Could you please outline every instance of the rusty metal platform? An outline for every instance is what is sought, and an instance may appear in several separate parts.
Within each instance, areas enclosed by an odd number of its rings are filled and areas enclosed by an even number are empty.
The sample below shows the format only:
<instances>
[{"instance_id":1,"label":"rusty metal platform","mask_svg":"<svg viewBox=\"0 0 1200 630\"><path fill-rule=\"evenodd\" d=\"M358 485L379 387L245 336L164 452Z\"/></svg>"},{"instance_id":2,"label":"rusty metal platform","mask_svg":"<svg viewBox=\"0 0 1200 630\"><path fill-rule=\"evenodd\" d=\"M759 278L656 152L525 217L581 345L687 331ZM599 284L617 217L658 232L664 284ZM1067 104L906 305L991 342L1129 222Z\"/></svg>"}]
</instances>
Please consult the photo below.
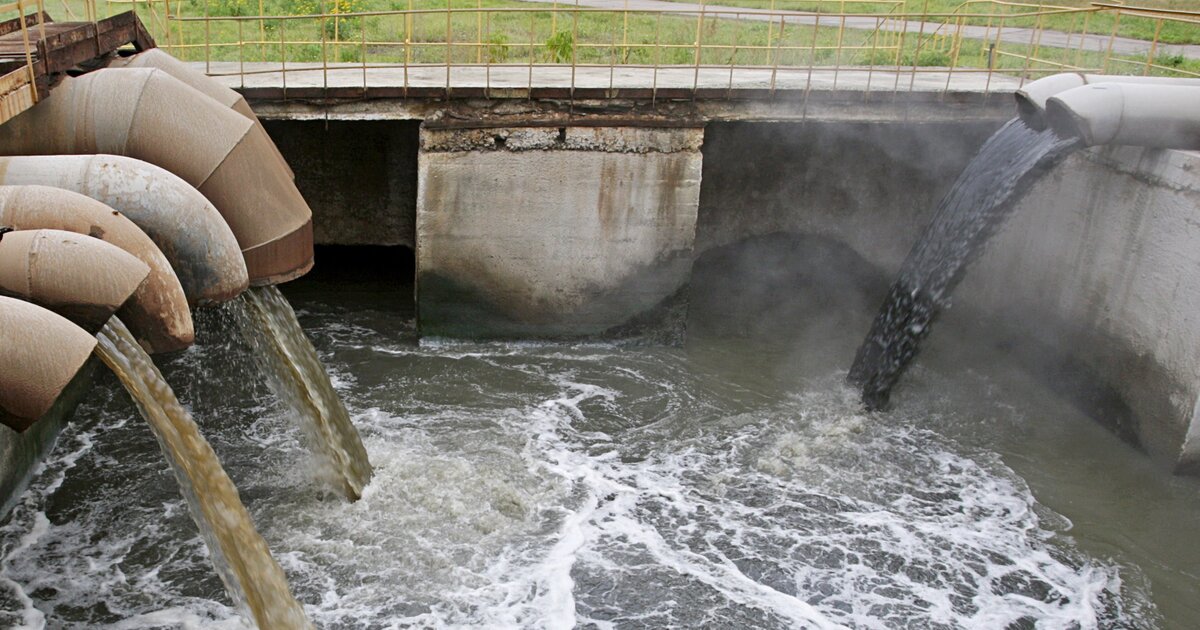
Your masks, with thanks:
<instances>
[{"instance_id":1,"label":"rusty metal platform","mask_svg":"<svg viewBox=\"0 0 1200 630\"><path fill-rule=\"evenodd\" d=\"M10 119L31 106L48 93L67 72L104 57L127 45L139 51L155 47L155 42L134 12L130 11L93 22L53 22L47 13L34 13L0 22L0 124Z\"/></svg>"}]
</instances>

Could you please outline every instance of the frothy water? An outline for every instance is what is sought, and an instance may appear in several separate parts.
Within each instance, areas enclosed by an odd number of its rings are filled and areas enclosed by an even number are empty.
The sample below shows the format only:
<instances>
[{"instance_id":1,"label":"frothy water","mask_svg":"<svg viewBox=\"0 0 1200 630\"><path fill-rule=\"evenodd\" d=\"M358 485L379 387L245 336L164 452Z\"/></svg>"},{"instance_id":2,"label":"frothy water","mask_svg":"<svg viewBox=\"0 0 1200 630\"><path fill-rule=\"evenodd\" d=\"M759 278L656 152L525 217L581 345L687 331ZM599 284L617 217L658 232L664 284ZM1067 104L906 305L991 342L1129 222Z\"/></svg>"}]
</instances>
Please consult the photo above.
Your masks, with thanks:
<instances>
[{"instance_id":1,"label":"frothy water","mask_svg":"<svg viewBox=\"0 0 1200 630\"><path fill-rule=\"evenodd\" d=\"M271 555L264 540L255 529L233 483L226 474L212 449L151 360L121 321L114 316L98 335L97 353L124 385L150 427L172 469L190 512L208 547L212 563L236 606L262 628L299 629L312 627L290 592L285 576ZM15 552L23 552L47 532L49 521L43 515L34 519L35 526Z\"/></svg>"},{"instance_id":2,"label":"frothy water","mask_svg":"<svg viewBox=\"0 0 1200 630\"><path fill-rule=\"evenodd\" d=\"M312 491L301 432L271 405L270 396L234 370L213 369L246 360L239 344L202 344L172 361L165 371L181 385L235 480L312 621L321 628L485 627L1066 628L1155 627L1160 621L1139 570L1122 560L1082 552L1068 534L1070 522L1037 503L1026 484L993 453L940 434L936 405L904 406L883 420L864 411L839 372L802 382L776 382L746 367L779 350L743 341L714 351L591 344L415 342L411 321L368 306L302 302L300 315L361 432L376 473L355 504L326 498ZM182 502L154 490L161 466L143 454L154 445L130 430L131 409L120 397L101 395L78 410L81 425L70 429L0 534L9 596L0 599L16 619L46 613L64 627L237 627L237 614L213 583L199 539L181 522ZM107 479L131 484L114 497Z\"/></svg>"},{"instance_id":3,"label":"frothy water","mask_svg":"<svg viewBox=\"0 0 1200 630\"><path fill-rule=\"evenodd\" d=\"M343 403L334 388L310 341L297 321L292 307L275 286L250 288L240 299L239 322L275 394L290 409L305 435L309 448L320 458L320 476L350 500L357 500L371 477L372 470L367 453Z\"/></svg>"},{"instance_id":4,"label":"frothy water","mask_svg":"<svg viewBox=\"0 0 1200 630\"><path fill-rule=\"evenodd\" d=\"M1059 138L1051 128L1040 132L1030 128L1016 117L990 137L956 180L951 189L939 203L931 222L908 255L854 360L849 377L852 383L861 388L864 403L873 410L886 406L891 390L914 358L939 311L949 304L951 294L971 263L980 256L988 240L1001 227L1025 192L1046 172L1083 145L1079 140Z\"/></svg>"}]
</instances>

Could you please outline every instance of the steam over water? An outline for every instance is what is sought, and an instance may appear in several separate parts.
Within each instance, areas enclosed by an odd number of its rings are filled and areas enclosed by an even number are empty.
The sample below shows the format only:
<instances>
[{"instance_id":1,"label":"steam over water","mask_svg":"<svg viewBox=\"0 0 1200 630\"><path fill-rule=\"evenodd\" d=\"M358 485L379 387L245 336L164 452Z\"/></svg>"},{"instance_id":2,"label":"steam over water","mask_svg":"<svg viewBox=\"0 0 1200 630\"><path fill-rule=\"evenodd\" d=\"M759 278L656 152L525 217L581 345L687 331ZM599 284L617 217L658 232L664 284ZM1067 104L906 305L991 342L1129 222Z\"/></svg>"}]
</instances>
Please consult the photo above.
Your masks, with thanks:
<instances>
[{"instance_id":1,"label":"steam over water","mask_svg":"<svg viewBox=\"0 0 1200 630\"><path fill-rule=\"evenodd\" d=\"M1053 130L1035 131L1015 117L989 138L959 176L951 189L939 203L933 219L908 255L855 359L849 375L851 382L862 388L863 401L872 409L881 409L887 404L891 390L917 352L939 310L949 303L951 294L971 263L979 257L986 242L1003 224L1019 200L1039 177L1083 145L1079 140L1059 138Z\"/></svg>"},{"instance_id":2,"label":"steam over water","mask_svg":"<svg viewBox=\"0 0 1200 630\"><path fill-rule=\"evenodd\" d=\"M1068 421L1065 409L1048 402L1022 412L1001 403L1010 393L987 393L1010 385L952 369L953 381L926 367L913 373L912 394L888 417L865 414L839 368L871 314L855 314L838 334L824 334L830 353L757 329L755 337L690 337L686 349L605 344L416 342L411 318L389 299L396 287L324 285L310 279L289 294L363 437L376 472L356 503L329 496L311 483L321 472L298 430L255 377L248 348L231 334L229 313L200 318L200 343L163 369L216 449L314 624L333 629L427 627L754 628L1151 628L1163 623L1140 564L1159 563L1152 551L1096 546L1086 518L1078 540L1069 520L1037 502L1029 487L1057 473L1021 478L1001 457L1001 441L979 437L999 425L1017 440L1029 427ZM110 383L101 383L0 533L0 609L13 624L44 613L59 628L240 628L155 446L128 401ZM1162 522L1187 522L1200 508L1183 497L1163 508ZM1106 434L1081 432L1074 441L1123 453ZM1107 467L1119 476L1138 455L1130 451Z\"/></svg>"}]
</instances>

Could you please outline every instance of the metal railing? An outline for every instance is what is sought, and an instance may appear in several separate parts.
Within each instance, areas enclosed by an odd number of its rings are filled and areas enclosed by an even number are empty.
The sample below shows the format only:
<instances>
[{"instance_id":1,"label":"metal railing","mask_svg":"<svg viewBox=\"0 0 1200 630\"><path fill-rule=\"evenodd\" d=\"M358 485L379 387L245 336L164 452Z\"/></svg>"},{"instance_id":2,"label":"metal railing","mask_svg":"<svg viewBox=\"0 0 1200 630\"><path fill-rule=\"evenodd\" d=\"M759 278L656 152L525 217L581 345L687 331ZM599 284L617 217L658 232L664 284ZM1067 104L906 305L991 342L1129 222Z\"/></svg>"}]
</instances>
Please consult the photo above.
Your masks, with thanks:
<instances>
[{"instance_id":1,"label":"metal railing","mask_svg":"<svg viewBox=\"0 0 1200 630\"><path fill-rule=\"evenodd\" d=\"M20 33L21 48L7 53L16 55L16 59L5 59L3 65L7 71L0 75L0 123L7 121L34 105L39 99L34 62L37 40L45 38L44 9L42 0L31 2L24 0L0 5L0 16L12 16L16 24L16 30L5 35ZM31 38L29 21L36 19L37 35ZM37 13L26 15L29 8L35 9Z\"/></svg>"},{"instance_id":2,"label":"metal railing","mask_svg":"<svg viewBox=\"0 0 1200 630\"><path fill-rule=\"evenodd\" d=\"M815 80L874 89L902 90L937 82L949 91L957 80L990 89L994 78L1006 85L1060 71L1200 77L1200 12L1133 7L1104 3L1073 7L992 0L966 0L949 11L912 11L910 0L791 0L795 9L776 9L777 0L751 0L651 2L627 0L621 8L587 6L590 0L387 0L387 9L369 10L384 0L82 0L82 9L90 19L135 7L162 48L185 60L203 62L210 75L238 76L243 85L257 79L327 87L384 84L454 86L468 76L487 90L548 82L574 89L581 85L619 86L622 80L699 90L709 87L807 88ZM61 0L66 8L78 0Z\"/></svg>"}]
</instances>

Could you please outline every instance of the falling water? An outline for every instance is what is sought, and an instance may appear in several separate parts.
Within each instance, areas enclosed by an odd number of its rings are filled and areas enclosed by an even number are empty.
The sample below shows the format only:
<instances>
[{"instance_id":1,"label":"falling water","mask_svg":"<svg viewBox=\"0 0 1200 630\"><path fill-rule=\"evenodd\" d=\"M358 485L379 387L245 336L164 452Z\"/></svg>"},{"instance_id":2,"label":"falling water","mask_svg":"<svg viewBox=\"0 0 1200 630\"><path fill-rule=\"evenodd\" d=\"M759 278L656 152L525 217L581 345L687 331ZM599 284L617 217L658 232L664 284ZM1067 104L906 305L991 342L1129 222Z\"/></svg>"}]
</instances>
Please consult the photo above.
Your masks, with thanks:
<instances>
[{"instance_id":1,"label":"falling water","mask_svg":"<svg viewBox=\"0 0 1200 630\"><path fill-rule=\"evenodd\" d=\"M136 342L126 327L114 316L99 334L98 354L122 382L148 422L173 470L191 513L210 551L211 559L230 596L245 615L264 629L311 628L302 608L292 595L283 572L270 553L264 540L256 530L233 484L222 467L213 450L149 357Z\"/></svg>"},{"instance_id":2,"label":"falling water","mask_svg":"<svg viewBox=\"0 0 1200 630\"><path fill-rule=\"evenodd\" d=\"M1019 119L1013 119L991 136L959 176L951 190L939 203L933 219L910 252L875 318L869 333L859 349L848 379L861 388L863 401L871 410L886 406L892 388L915 356L939 310L948 304L950 295L970 264L981 254L983 247L1009 216L1016 203L1041 175L1063 160L1080 146L1079 140L1059 138L1052 130L1035 131Z\"/></svg>"},{"instance_id":3,"label":"falling water","mask_svg":"<svg viewBox=\"0 0 1200 630\"><path fill-rule=\"evenodd\" d=\"M271 376L269 382L278 397L294 411L312 451L319 455L324 475L351 500L357 500L371 477L372 469L365 449L344 405L335 390L310 341L299 324L292 307L276 287L269 286L251 289L242 295L250 325L244 328L258 358Z\"/></svg>"}]
</instances>

